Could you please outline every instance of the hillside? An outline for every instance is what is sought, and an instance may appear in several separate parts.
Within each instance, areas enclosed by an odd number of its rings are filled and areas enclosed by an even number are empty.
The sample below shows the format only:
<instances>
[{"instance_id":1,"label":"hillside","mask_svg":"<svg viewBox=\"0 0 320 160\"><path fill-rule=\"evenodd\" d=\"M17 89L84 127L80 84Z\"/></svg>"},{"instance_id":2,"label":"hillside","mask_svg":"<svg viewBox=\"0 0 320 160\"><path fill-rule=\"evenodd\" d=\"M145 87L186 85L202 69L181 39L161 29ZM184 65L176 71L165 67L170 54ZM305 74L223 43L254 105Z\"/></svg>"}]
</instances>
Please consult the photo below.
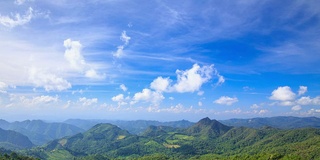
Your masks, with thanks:
<instances>
[{"instance_id":1,"label":"hillside","mask_svg":"<svg viewBox=\"0 0 320 160\"><path fill-rule=\"evenodd\" d=\"M30 148L34 146L34 145L26 136L14 131L8 130L4 130L0 128L0 147L1 147L12 150L23 149Z\"/></svg>"},{"instance_id":2,"label":"hillside","mask_svg":"<svg viewBox=\"0 0 320 160\"><path fill-rule=\"evenodd\" d=\"M0 123L0 128L8 130L12 130L20 133L27 136L32 142L33 143L37 145L42 145L52 140L60 138L67 136L73 135L77 133L83 132L84 130L72 125L63 123L47 123L43 121L39 120L31 120L33 121L28 120L20 122L14 122L10 123L3 120L1 120Z\"/></svg>"},{"instance_id":3,"label":"hillside","mask_svg":"<svg viewBox=\"0 0 320 160\"><path fill-rule=\"evenodd\" d=\"M320 129L310 128L306 128L291 130L282 130L269 127L263 127L258 129L242 127L233 127L227 126L215 120L204 118L192 126L185 129L161 126L149 126L141 136L134 135L114 125L108 124L99 124L93 127L89 130L83 133L53 141L41 148L29 150L27 154L44 159L68 159L72 158L83 159L106 159L110 158L149 159L240 159L320 159Z\"/></svg>"}]
</instances>

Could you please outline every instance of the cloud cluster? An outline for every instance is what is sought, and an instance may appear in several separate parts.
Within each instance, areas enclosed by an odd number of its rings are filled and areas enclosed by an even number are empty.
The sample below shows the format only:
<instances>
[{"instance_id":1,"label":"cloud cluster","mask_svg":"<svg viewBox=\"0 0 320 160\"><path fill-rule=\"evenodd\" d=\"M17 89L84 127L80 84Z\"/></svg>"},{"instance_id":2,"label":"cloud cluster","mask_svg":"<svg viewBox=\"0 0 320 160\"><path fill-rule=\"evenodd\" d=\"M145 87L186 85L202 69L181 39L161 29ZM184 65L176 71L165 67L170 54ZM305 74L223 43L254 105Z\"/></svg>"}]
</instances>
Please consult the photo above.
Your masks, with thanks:
<instances>
[{"instance_id":1,"label":"cloud cluster","mask_svg":"<svg viewBox=\"0 0 320 160\"><path fill-rule=\"evenodd\" d=\"M206 65L201 67L197 64L194 64L191 69L183 70L178 70L176 71L177 79L176 83L172 84L173 80L172 81L169 77L165 78L161 77L161 76L156 78L150 85L150 88L156 90L154 91L163 92L176 92L180 93L191 92L199 91L202 85L210 80L211 80L214 75L218 77L218 81L217 84L221 84L225 81L223 77L217 71L213 66L214 65Z\"/></svg>"},{"instance_id":2,"label":"cloud cluster","mask_svg":"<svg viewBox=\"0 0 320 160\"><path fill-rule=\"evenodd\" d=\"M29 80L37 87L42 87L47 91L60 91L65 90L69 88L71 88L71 84L66 80L62 78L55 75L56 74L49 73L44 70L38 69L34 67L33 67L29 69Z\"/></svg>"},{"instance_id":3,"label":"cloud cluster","mask_svg":"<svg viewBox=\"0 0 320 160\"><path fill-rule=\"evenodd\" d=\"M150 102L155 105L159 105L160 102L164 99L166 98L162 95L162 93L161 92L153 91L149 89L146 88L144 89L140 92L136 93L135 94L132 99L132 104L134 104L140 101L149 102Z\"/></svg>"},{"instance_id":4,"label":"cloud cluster","mask_svg":"<svg viewBox=\"0 0 320 160\"><path fill-rule=\"evenodd\" d=\"M82 103L83 106L90 106L94 104L98 103L98 99L96 98L92 98L92 99L84 97L80 97L82 98L79 98L79 102Z\"/></svg>"},{"instance_id":5,"label":"cloud cluster","mask_svg":"<svg viewBox=\"0 0 320 160\"><path fill-rule=\"evenodd\" d=\"M82 46L80 42L78 41L73 41L70 39L66 39L64 42L64 47L66 48L64 56L65 58L69 63L71 68L81 73L84 73L85 77L91 78L94 79L104 79L106 75L102 74L98 74L96 70L92 68L89 64L87 64L82 54L81 53Z\"/></svg>"},{"instance_id":6,"label":"cloud cluster","mask_svg":"<svg viewBox=\"0 0 320 160\"><path fill-rule=\"evenodd\" d=\"M287 101L294 100L296 95L294 92L292 92L291 88L289 86L285 86L283 87L279 87L275 90L273 91L271 96L270 99L272 100Z\"/></svg>"},{"instance_id":7,"label":"cloud cluster","mask_svg":"<svg viewBox=\"0 0 320 160\"><path fill-rule=\"evenodd\" d=\"M164 92L171 92L182 93L199 91L202 85L212 79L215 74L218 78L218 83L222 83L224 82L223 78L216 70L212 65L206 65L201 67L197 64L194 64L191 69L183 70L176 70L177 78L176 83L168 77L164 78L160 76L153 80L150 84L150 89L148 88L143 89L142 91L137 93L133 96L131 104L134 104L140 101L149 102L155 105L159 105L160 102L165 98L163 95ZM202 90L200 95L204 94Z\"/></svg>"},{"instance_id":8,"label":"cloud cluster","mask_svg":"<svg viewBox=\"0 0 320 160\"><path fill-rule=\"evenodd\" d=\"M227 96L221 96L220 98L214 101L214 103L224 105L232 105L234 103L238 102L238 99L236 97L232 98Z\"/></svg>"},{"instance_id":9,"label":"cloud cluster","mask_svg":"<svg viewBox=\"0 0 320 160\"><path fill-rule=\"evenodd\" d=\"M117 51L112 55L117 58L121 58L122 57L124 53L123 52L124 47L128 45L131 38L132 37L127 36L126 31L123 31L120 37L120 40L124 42L124 44L117 47Z\"/></svg>"},{"instance_id":10,"label":"cloud cluster","mask_svg":"<svg viewBox=\"0 0 320 160\"><path fill-rule=\"evenodd\" d=\"M15 14L14 17L4 16L0 15L0 24L1 24L6 27L12 28L17 26L26 24L26 23L30 22L34 15L33 14L33 10L30 6L29 8L24 15L21 15L18 13ZM19 2L21 1L16 1Z\"/></svg>"},{"instance_id":11,"label":"cloud cluster","mask_svg":"<svg viewBox=\"0 0 320 160\"><path fill-rule=\"evenodd\" d=\"M272 104L277 104L281 106L291 106L293 111L298 111L302 109L301 105L302 106L312 106L320 105L320 96L314 97L316 98L312 98L309 96L301 96L307 92L307 87L305 86L300 86L298 92L298 96L300 96L300 97L297 98L297 94L294 93L289 86L282 86L284 87L279 87L272 92L270 97L268 97L272 100L277 100L275 101L277 102Z\"/></svg>"}]
</instances>

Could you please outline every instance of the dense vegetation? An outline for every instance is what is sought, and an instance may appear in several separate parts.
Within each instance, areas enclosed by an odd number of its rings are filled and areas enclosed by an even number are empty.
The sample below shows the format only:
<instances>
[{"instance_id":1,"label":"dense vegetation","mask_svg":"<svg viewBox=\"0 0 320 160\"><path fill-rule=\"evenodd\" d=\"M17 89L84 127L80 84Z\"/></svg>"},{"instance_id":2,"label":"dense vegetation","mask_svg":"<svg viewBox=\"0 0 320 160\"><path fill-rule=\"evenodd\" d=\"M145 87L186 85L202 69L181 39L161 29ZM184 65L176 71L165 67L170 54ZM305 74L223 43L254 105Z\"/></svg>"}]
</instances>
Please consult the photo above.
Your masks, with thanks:
<instances>
[{"instance_id":1,"label":"dense vegetation","mask_svg":"<svg viewBox=\"0 0 320 160\"><path fill-rule=\"evenodd\" d=\"M242 127L232 127L224 125L217 121L204 118L192 126L185 129L179 128L160 126L151 126L143 133L140 136L132 134L114 125L108 124L100 124L96 125L86 132L67 137L53 141L44 146L25 151L24 154L45 159L237 159L320 159L320 129L308 128L289 130L282 130L269 127L264 127L257 129Z\"/></svg>"}]
</instances>

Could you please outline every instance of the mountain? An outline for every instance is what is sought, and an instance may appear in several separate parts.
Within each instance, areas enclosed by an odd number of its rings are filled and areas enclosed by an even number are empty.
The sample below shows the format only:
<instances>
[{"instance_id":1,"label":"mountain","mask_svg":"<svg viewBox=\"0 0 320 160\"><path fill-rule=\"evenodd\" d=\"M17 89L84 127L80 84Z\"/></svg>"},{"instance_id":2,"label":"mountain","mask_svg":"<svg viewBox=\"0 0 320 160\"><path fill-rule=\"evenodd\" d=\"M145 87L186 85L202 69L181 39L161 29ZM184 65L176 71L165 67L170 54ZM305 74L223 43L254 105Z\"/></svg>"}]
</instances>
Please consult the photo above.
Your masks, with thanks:
<instances>
[{"instance_id":1,"label":"mountain","mask_svg":"<svg viewBox=\"0 0 320 160\"><path fill-rule=\"evenodd\" d=\"M13 150L20 149L30 148L34 146L34 145L26 136L14 131L8 130L4 130L0 128L0 147Z\"/></svg>"},{"instance_id":2,"label":"mountain","mask_svg":"<svg viewBox=\"0 0 320 160\"><path fill-rule=\"evenodd\" d=\"M3 120L1 120L0 123L0 128L8 130L12 130L23 134L27 136L34 144L38 145L42 145L52 140L60 138L67 136L73 135L77 133L83 132L84 130L75 126L69 124L61 123L47 123L43 121L39 120L31 120L33 121L28 120L20 122L14 122L10 123Z\"/></svg>"},{"instance_id":3,"label":"mountain","mask_svg":"<svg viewBox=\"0 0 320 160\"><path fill-rule=\"evenodd\" d=\"M187 129L187 133L191 135L198 136L205 138L212 138L217 137L224 134L232 128L233 127L231 127L224 125L216 120L211 120L207 117L203 119L202 119L194 125Z\"/></svg>"},{"instance_id":4,"label":"mountain","mask_svg":"<svg viewBox=\"0 0 320 160\"><path fill-rule=\"evenodd\" d=\"M316 128L320 128L320 118L314 117L295 117L287 116L289 117L284 116L280 116L278 117L261 118L241 119L237 119L221 120L220 122L226 125L239 127L243 126L244 127L256 128L260 128L264 126L270 126L275 128L284 129L288 129L305 128L309 127Z\"/></svg>"},{"instance_id":5,"label":"mountain","mask_svg":"<svg viewBox=\"0 0 320 160\"><path fill-rule=\"evenodd\" d=\"M111 120L90 120L74 119L70 119L63 122L69 124L76 126L85 130L87 130L97 124L102 123L109 123L120 127L121 128L126 130L133 134L141 134L150 126L168 126L178 128L187 128L195 124L186 120L177 121L165 122L154 121L140 120L131 121Z\"/></svg>"},{"instance_id":6,"label":"mountain","mask_svg":"<svg viewBox=\"0 0 320 160\"><path fill-rule=\"evenodd\" d=\"M46 150L53 150L57 148L61 149L65 149L69 151L74 155L88 155L96 153L102 153L117 149L126 146L131 143L139 141L135 135L131 135L128 131L120 129L120 128L114 125L108 124L97 124L89 130L83 133L80 133L70 137L64 138L57 140L55 140L46 145Z\"/></svg>"}]
</instances>

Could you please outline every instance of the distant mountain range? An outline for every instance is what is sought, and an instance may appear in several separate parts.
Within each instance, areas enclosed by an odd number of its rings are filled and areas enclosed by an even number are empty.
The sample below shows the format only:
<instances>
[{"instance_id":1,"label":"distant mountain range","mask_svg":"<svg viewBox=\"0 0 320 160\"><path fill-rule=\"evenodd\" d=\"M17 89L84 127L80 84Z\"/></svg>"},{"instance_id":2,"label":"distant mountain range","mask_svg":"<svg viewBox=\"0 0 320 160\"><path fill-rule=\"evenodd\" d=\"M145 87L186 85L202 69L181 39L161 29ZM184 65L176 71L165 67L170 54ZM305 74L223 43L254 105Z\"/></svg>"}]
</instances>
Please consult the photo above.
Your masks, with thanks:
<instances>
[{"instance_id":1,"label":"distant mountain range","mask_svg":"<svg viewBox=\"0 0 320 160\"><path fill-rule=\"evenodd\" d=\"M97 124L85 132L55 140L41 147L35 148L24 152L25 154L43 159L126 159L222 159L320 159L320 129L312 128L306 128L286 130L265 126L258 129L245 127L234 127L225 125L215 120L205 118L187 128L178 128L167 126L149 126L144 132L139 135L133 134L115 125L105 123Z\"/></svg>"},{"instance_id":2,"label":"distant mountain range","mask_svg":"<svg viewBox=\"0 0 320 160\"><path fill-rule=\"evenodd\" d=\"M0 147L13 150L22 149L30 148L34 146L34 144L30 141L28 137L20 133L14 131L8 130L4 130L0 128Z\"/></svg>"},{"instance_id":3,"label":"distant mountain range","mask_svg":"<svg viewBox=\"0 0 320 160\"><path fill-rule=\"evenodd\" d=\"M149 126L168 126L178 128L186 128L191 126L195 123L185 120L178 121L164 122L145 120L125 121L121 120L92 120L74 119L70 119L63 122L69 124L76 126L85 130L87 130L99 123L109 123L117 126L128 131L133 134L140 134L144 132Z\"/></svg>"},{"instance_id":4,"label":"distant mountain range","mask_svg":"<svg viewBox=\"0 0 320 160\"><path fill-rule=\"evenodd\" d=\"M26 136L36 145L42 145L52 140L60 138L67 136L73 135L77 133L83 132L84 130L75 126L69 124L63 123L47 123L43 121L39 120L31 120L33 121L28 120L20 122L14 122L10 123L4 120L0 120L0 128L7 130L10 130L18 132Z\"/></svg>"},{"instance_id":5,"label":"distant mountain range","mask_svg":"<svg viewBox=\"0 0 320 160\"><path fill-rule=\"evenodd\" d=\"M314 117L296 117L284 116L280 116L278 117L261 118L241 119L237 119L221 120L220 122L226 125L232 126L239 127L260 128L264 126L270 126L275 128L284 129L290 129L305 128L309 127L316 128L320 128L320 118Z\"/></svg>"}]
</instances>

